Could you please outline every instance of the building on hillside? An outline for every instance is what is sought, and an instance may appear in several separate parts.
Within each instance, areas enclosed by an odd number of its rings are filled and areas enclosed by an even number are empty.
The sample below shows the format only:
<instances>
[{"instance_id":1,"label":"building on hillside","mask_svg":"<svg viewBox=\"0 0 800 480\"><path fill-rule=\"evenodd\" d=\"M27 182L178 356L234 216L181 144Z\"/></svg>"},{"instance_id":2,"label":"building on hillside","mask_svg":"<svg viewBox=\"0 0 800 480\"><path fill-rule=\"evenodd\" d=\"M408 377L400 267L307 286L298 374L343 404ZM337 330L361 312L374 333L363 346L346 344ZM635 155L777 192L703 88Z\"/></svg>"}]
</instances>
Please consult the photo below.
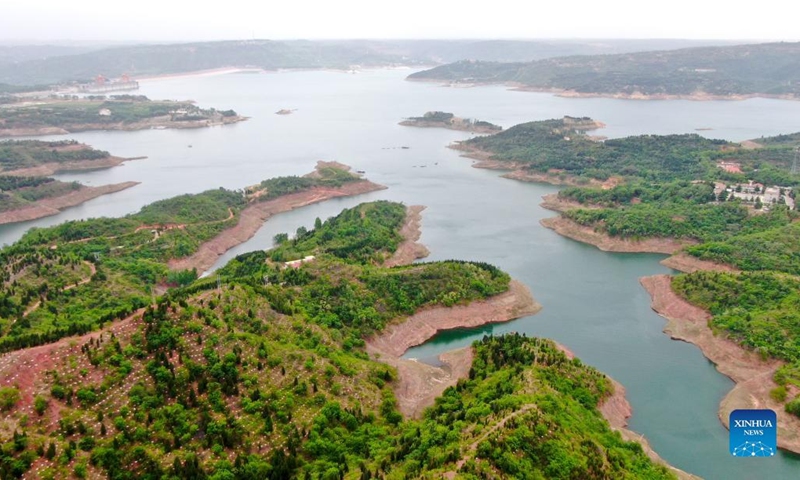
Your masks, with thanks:
<instances>
[{"instance_id":1,"label":"building on hillside","mask_svg":"<svg viewBox=\"0 0 800 480\"><path fill-rule=\"evenodd\" d=\"M739 199L744 203L754 205L759 203L763 206L764 210L769 210L771 205L781 204L785 204L791 209L795 209L795 199L791 197L792 188L784 186L765 186L759 183L749 181L748 183L744 183L728 185L716 181L714 193L719 200L724 196L725 201L732 198Z\"/></svg>"},{"instance_id":2,"label":"building on hillside","mask_svg":"<svg viewBox=\"0 0 800 480\"><path fill-rule=\"evenodd\" d=\"M298 268L303 264L314 260L316 256L307 256L301 259L290 261L284 263L284 268Z\"/></svg>"}]
</instances>

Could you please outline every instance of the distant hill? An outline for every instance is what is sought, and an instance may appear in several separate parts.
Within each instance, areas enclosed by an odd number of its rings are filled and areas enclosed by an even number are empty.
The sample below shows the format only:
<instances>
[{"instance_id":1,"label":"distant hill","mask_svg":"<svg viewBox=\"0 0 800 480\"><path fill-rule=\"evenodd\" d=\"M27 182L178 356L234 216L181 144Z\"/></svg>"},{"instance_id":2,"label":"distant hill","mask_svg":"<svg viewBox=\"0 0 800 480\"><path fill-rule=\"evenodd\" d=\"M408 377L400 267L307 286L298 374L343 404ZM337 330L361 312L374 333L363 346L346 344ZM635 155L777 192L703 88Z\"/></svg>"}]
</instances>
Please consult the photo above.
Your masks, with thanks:
<instances>
[{"instance_id":1,"label":"distant hill","mask_svg":"<svg viewBox=\"0 0 800 480\"><path fill-rule=\"evenodd\" d=\"M126 73L134 76L185 72L233 66L250 66L268 69L287 68L347 68L351 66L430 65L469 59L492 61L530 61L557 56L616 53L701 45L699 41L677 40L451 40L407 40L385 41L359 40L327 41L290 41L246 40L175 44L126 46L101 49L72 55L54 55L54 50L32 47L3 47L0 51L0 83L21 85L58 83L68 81L86 81L100 74L111 78ZM704 41L704 45L720 43Z\"/></svg>"},{"instance_id":2,"label":"distant hill","mask_svg":"<svg viewBox=\"0 0 800 480\"><path fill-rule=\"evenodd\" d=\"M440 80L471 83L515 83L531 89L563 91L567 94L578 94L643 98L691 97L699 99L716 97L775 96L800 97L800 43L769 43L762 44L690 48L675 50L605 55L561 57L522 63L505 63L474 61L461 61L414 74L408 78L416 80Z\"/></svg>"}]
</instances>

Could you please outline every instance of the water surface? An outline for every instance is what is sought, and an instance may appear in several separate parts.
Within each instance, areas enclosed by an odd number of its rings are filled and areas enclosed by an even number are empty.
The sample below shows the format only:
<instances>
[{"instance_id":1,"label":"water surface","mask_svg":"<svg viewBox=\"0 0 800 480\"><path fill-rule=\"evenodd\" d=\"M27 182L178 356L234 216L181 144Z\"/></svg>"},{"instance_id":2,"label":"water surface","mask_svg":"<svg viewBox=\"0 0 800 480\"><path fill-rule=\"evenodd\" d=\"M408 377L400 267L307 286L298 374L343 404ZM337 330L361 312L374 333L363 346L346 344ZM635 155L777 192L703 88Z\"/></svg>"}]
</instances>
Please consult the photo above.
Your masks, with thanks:
<instances>
[{"instance_id":1,"label":"water surface","mask_svg":"<svg viewBox=\"0 0 800 480\"><path fill-rule=\"evenodd\" d=\"M675 466L708 478L800 478L800 461L785 454L769 459L734 459L727 454L727 432L716 417L719 401L732 386L693 345L672 341L661 331L665 322L649 308L649 297L638 282L640 276L672 272L659 264L660 255L607 253L562 237L540 226L539 219L554 215L538 206L541 196L558 190L552 186L520 183L500 178L498 172L475 169L445 145L470 135L446 130L399 127L397 121L432 110L442 110L503 125L567 115L592 117L609 125L597 134L613 137L636 134L691 133L701 127L705 136L735 140L800 131L800 102L759 99L738 102L642 101L603 99L565 99L542 93L511 92L503 87L451 88L402 80L410 70L371 70L354 75L334 72L301 72L180 78L143 83L141 93L153 98L196 99L204 107L232 108L252 119L236 125L195 130L152 130L136 132L89 132L68 136L121 156L149 156L114 169L59 175L61 180L77 180L93 185L138 180L142 185L91 201L48 219L0 227L0 244L14 242L31 226L47 226L71 219L128 214L155 200L216 187L243 188L268 177L306 173L320 160L337 160L367 172L368 178L391 188L354 198L337 199L279 215L267 222L252 240L230 251L215 268L236 254L270 247L274 234L312 226L316 217L325 218L364 201L386 199L424 205L422 242L431 249L430 261L454 258L486 261L498 265L526 284L544 307L538 315L479 329L444 333L406 354L431 362L442 351L465 345L485 334L515 331L552 338L572 349L580 358L624 383L634 410L629 426L647 437L658 453ZM281 108L298 109L291 116L274 115Z\"/></svg>"}]
</instances>

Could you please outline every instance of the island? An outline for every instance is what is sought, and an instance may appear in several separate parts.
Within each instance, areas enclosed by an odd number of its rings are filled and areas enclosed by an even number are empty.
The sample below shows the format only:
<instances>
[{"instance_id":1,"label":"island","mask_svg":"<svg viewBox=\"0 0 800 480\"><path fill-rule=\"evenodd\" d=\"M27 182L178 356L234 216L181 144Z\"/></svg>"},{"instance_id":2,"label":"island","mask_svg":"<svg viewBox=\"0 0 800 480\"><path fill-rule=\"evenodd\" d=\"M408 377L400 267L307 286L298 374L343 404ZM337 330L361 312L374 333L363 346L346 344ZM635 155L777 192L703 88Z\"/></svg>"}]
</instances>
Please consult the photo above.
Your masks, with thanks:
<instances>
[{"instance_id":1,"label":"island","mask_svg":"<svg viewBox=\"0 0 800 480\"><path fill-rule=\"evenodd\" d=\"M27 140L23 141L0 141L0 224L28 221L57 214L64 209L81 204L97 197L116 192L135 186L139 182L124 182L116 184L100 186L88 186L75 182L62 182L48 176L61 172L108 168L119 165L123 162L140 158L127 158L115 157L104 151L97 150L74 141L61 141L47 142Z\"/></svg>"},{"instance_id":2,"label":"island","mask_svg":"<svg viewBox=\"0 0 800 480\"><path fill-rule=\"evenodd\" d=\"M401 245L414 241L419 209L388 201L366 202L289 236L282 234L276 247L240 255L209 277L198 278L195 271L171 270L168 261L190 255L207 241L239 223L247 207L317 188L331 189L366 181L324 164L313 176L270 179L242 192L221 189L159 201L130 216L73 222L29 232L20 241L0 251L3 262L0 345L7 353L0 357L0 404L2 429L14 433L0 454L16 475L115 477L212 476L236 478L293 478L329 476L474 478L489 472L511 478L523 471L548 478L674 478L678 473L651 459L638 443L625 440L603 419L609 403L621 394L612 381L548 340L513 334L485 338L452 355L447 387L421 401L430 408L406 410L404 386L422 377L393 365L394 357L382 355L380 338L409 322L427 321L431 332L456 326L421 317L428 312L471 310L482 321L504 321L539 309L528 292L501 270L484 262L446 261L388 265ZM517 447L519 437L529 446L523 452Z\"/></svg>"},{"instance_id":3,"label":"island","mask_svg":"<svg viewBox=\"0 0 800 480\"><path fill-rule=\"evenodd\" d=\"M800 42L783 42L725 46L701 47L662 51L646 51L605 55L585 55L549 58L527 62L505 62L464 60L409 75L408 80L444 82L457 85L508 84L520 90L553 92L564 97L606 97L644 100L649 99L680 99L703 100L726 99L738 100L755 97L794 99L800 98L800 87L795 81L797 74L797 63L800 58Z\"/></svg>"},{"instance_id":4,"label":"island","mask_svg":"<svg viewBox=\"0 0 800 480\"><path fill-rule=\"evenodd\" d=\"M726 424L730 411L739 408L773 408L779 415L779 448L800 453L800 351L792 347L800 336L795 306L800 272L800 218L795 201L800 185L800 175L792 172L800 141L800 133L762 138L738 143L707 139L698 135L645 135L601 141L588 136L584 127L593 127L592 119L581 119L579 129L562 119L525 123L491 136L471 139L454 146L480 161L475 166L511 170L507 178L567 185L563 190L545 197L543 206L559 212L559 216L542 220L541 224L563 235L607 251L662 253L672 255L661 263L685 273L674 277L660 276L641 279L653 299L653 308L670 321L665 330L674 338L695 343L720 371L738 383L720 405L719 418Z\"/></svg>"},{"instance_id":5,"label":"island","mask_svg":"<svg viewBox=\"0 0 800 480\"><path fill-rule=\"evenodd\" d=\"M484 121L457 117L450 113L438 111L430 111L425 113L422 117L411 117L399 123L399 125L426 128L444 128L475 133L482 133L489 134L501 131L503 127Z\"/></svg>"},{"instance_id":6,"label":"island","mask_svg":"<svg viewBox=\"0 0 800 480\"><path fill-rule=\"evenodd\" d=\"M97 94L84 97L72 96L58 96L34 101L18 102L5 106L0 121L0 137L48 135L57 135L92 130L131 130L181 128L199 128L237 123L246 119L232 110L203 109L190 102L162 101L151 100L144 96L136 95L113 95L108 97Z\"/></svg>"}]
</instances>

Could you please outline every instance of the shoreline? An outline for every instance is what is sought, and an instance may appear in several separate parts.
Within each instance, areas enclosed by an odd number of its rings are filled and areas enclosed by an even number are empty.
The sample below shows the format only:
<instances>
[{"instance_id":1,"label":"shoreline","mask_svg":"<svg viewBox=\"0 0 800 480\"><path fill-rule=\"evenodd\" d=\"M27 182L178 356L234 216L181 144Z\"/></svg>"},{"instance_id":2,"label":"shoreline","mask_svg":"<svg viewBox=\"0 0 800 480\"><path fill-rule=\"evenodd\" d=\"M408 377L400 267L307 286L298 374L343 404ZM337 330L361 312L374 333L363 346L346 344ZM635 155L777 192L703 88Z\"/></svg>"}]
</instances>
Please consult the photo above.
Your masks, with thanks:
<instances>
[{"instance_id":1,"label":"shoreline","mask_svg":"<svg viewBox=\"0 0 800 480\"><path fill-rule=\"evenodd\" d=\"M501 323L538 313L541 307L524 284L512 279L508 291L489 298L451 307L436 307L422 310L406 318L400 323L391 324L378 335L366 340L366 351L373 360L395 367L399 371L395 391L400 412L407 418L418 418L447 387L454 385L468 374L472 361L472 348L467 347L442 353L439 357L444 366L436 367L411 359L401 358L407 350L424 343L443 331L461 328L472 328L494 323Z\"/></svg>"},{"instance_id":2,"label":"shoreline","mask_svg":"<svg viewBox=\"0 0 800 480\"><path fill-rule=\"evenodd\" d=\"M220 257L230 249L243 243L252 238L263 225L266 220L275 215L312 204L339 197L348 197L385 189L388 187L366 180L361 180L347 183L338 188L315 187L304 191L282 196L268 201L252 203L243 209L236 225L219 233L216 237L202 244L192 256L170 260L167 266L172 270L190 270L195 268L200 275L212 267Z\"/></svg>"},{"instance_id":3,"label":"shoreline","mask_svg":"<svg viewBox=\"0 0 800 480\"><path fill-rule=\"evenodd\" d=\"M427 257L430 253L426 246L418 242L421 236L421 212L427 208L421 205L413 205L406 208L406 219L400 231L400 233L404 239L392 256L384 262L384 266L391 267L409 264L416 260Z\"/></svg>"},{"instance_id":4,"label":"shoreline","mask_svg":"<svg viewBox=\"0 0 800 480\"><path fill-rule=\"evenodd\" d=\"M75 124L62 127L51 127L0 129L0 138L10 138L24 136L66 135L88 131L136 131L152 129L193 129L229 125L248 120L248 117L236 115L232 117L221 117L221 119L209 119L185 121L178 121L166 120L161 117L157 117L130 123L98 124Z\"/></svg>"},{"instance_id":5,"label":"shoreline","mask_svg":"<svg viewBox=\"0 0 800 480\"><path fill-rule=\"evenodd\" d=\"M32 167L8 171L0 171L0 175L15 176L50 176L65 172L72 172L96 170L111 168L121 165L125 162L146 159L149 157L144 156L124 158L124 157L109 156L105 158L97 160L81 160L77 161L60 163L53 162Z\"/></svg>"},{"instance_id":6,"label":"shoreline","mask_svg":"<svg viewBox=\"0 0 800 480\"><path fill-rule=\"evenodd\" d=\"M80 205L101 196L118 192L139 185L140 182L131 181L120 183L101 186L97 187L87 186L82 186L82 188L65 195L40 200L22 208L0 213L0 225L14 223L25 222L59 214L65 209Z\"/></svg>"},{"instance_id":7,"label":"shoreline","mask_svg":"<svg viewBox=\"0 0 800 480\"><path fill-rule=\"evenodd\" d=\"M541 207L555 212L562 213L568 210L577 209L584 209L588 210L595 209L601 209L605 207L594 205L586 205L573 200L566 200L561 198L558 193L553 193L542 196L543 201L540 204Z\"/></svg>"},{"instance_id":8,"label":"shoreline","mask_svg":"<svg viewBox=\"0 0 800 480\"><path fill-rule=\"evenodd\" d=\"M494 159L493 153L475 148L465 146L462 142L454 142L446 147L461 152L461 157L473 160L471 167L475 168L508 172L500 177L530 183L544 183L557 186L570 186L585 187L589 186L602 187L612 186L616 184L616 180L610 179L605 182L595 179L579 179L573 176L557 172L549 173L534 172L526 169L527 164L514 161L506 161Z\"/></svg>"},{"instance_id":9,"label":"shoreline","mask_svg":"<svg viewBox=\"0 0 800 480\"><path fill-rule=\"evenodd\" d=\"M490 135L502 131L502 128L498 129L494 129L486 127L481 127L472 125L468 126L464 126L463 119L456 117L452 118L459 123L451 123L409 119L399 122L398 125L403 126L419 128L441 128L455 131L459 131L478 134L485 134Z\"/></svg>"},{"instance_id":10,"label":"shoreline","mask_svg":"<svg viewBox=\"0 0 800 480\"><path fill-rule=\"evenodd\" d=\"M702 478L680 469L670 464L659 455L652 447L645 436L628 429L628 419L632 414L632 408L626 397L626 390L624 386L606 374L614 389L614 393L600 402L597 408L609 424L612 430L619 432L624 440L640 444L643 450L651 460L666 467L681 480L694 480ZM569 357L573 354L559 345Z\"/></svg>"},{"instance_id":11,"label":"shoreline","mask_svg":"<svg viewBox=\"0 0 800 480\"><path fill-rule=\"evenodd\" d=\"M721 400L718 411L718 416L723 425L728 429L728 418L731 411L736 409L767 408L774 410L778 417L778 447L791 452L800 453L800 419L786 412L781 404L771 399L769 392L778 385L772 380L775 372L784 362L775 359L763 360L755 353L747 350L723 335L715 335L707 323L713 317L706 311L687 302L674 292L671 287L671 277L665 274L640 278L640 282L651 297L651 308L668 321L663 330L673 339L683 341L696 345L707 359L714 363L717 370L734 381L736 385Z\"/></svg>"},{"instance_id":12,"label":"shoreline","mask_svg":"<svg viewBox=\"0 0 800 480\"><path fill-rule=\"evenodd\" d=\"M675 254L683 248L694 243L687 240L683 240L663 238L651 238L640 240L632 240L615 238L603 233L596 231L591 227L580 225L571 220L558 216L540 220L541 225L552 230L561 235L579 242L591 245L605 252L630 253L646 253Z\"/></svg>"},{"instance_id":13,"label":"shoreline","mask_svg":"<svg viewBox=\"0 0 800 480\"><path fill-rule=\"evenodd\" d=\"M512 81L491 82L483 81L460 84L458 80L453 80L429 78L411 78L407 77L405 81L437 84L443 87L469 88L491 86L504 86L513 91L535 93L548 93L558 97L567 98L606 98L624 100L647 101L674 100L703 101L742 101L757 98L798 101L800 97L789 95L778 95L763 93L759 93L724 95L718 95L705 93L681 94L644 94L640 92L628 93L621 92L613 93L591 92L580 92L573 90L558 88L535 87Z\"/></svg>"},{"instance_id":14,"label":"shoreline","mask_svg":"<svg viewBox=\"0 0 800 480\"><path fill-rule=\"evenodd\" d=\"M742 271L737 268L732 266L711 261L704 260L694 257L682 252L678 252L658 263L670 268L685 273L692 273L699 270L708 271L716 271L738 273Z\"/></svg>"}]
</instances>

